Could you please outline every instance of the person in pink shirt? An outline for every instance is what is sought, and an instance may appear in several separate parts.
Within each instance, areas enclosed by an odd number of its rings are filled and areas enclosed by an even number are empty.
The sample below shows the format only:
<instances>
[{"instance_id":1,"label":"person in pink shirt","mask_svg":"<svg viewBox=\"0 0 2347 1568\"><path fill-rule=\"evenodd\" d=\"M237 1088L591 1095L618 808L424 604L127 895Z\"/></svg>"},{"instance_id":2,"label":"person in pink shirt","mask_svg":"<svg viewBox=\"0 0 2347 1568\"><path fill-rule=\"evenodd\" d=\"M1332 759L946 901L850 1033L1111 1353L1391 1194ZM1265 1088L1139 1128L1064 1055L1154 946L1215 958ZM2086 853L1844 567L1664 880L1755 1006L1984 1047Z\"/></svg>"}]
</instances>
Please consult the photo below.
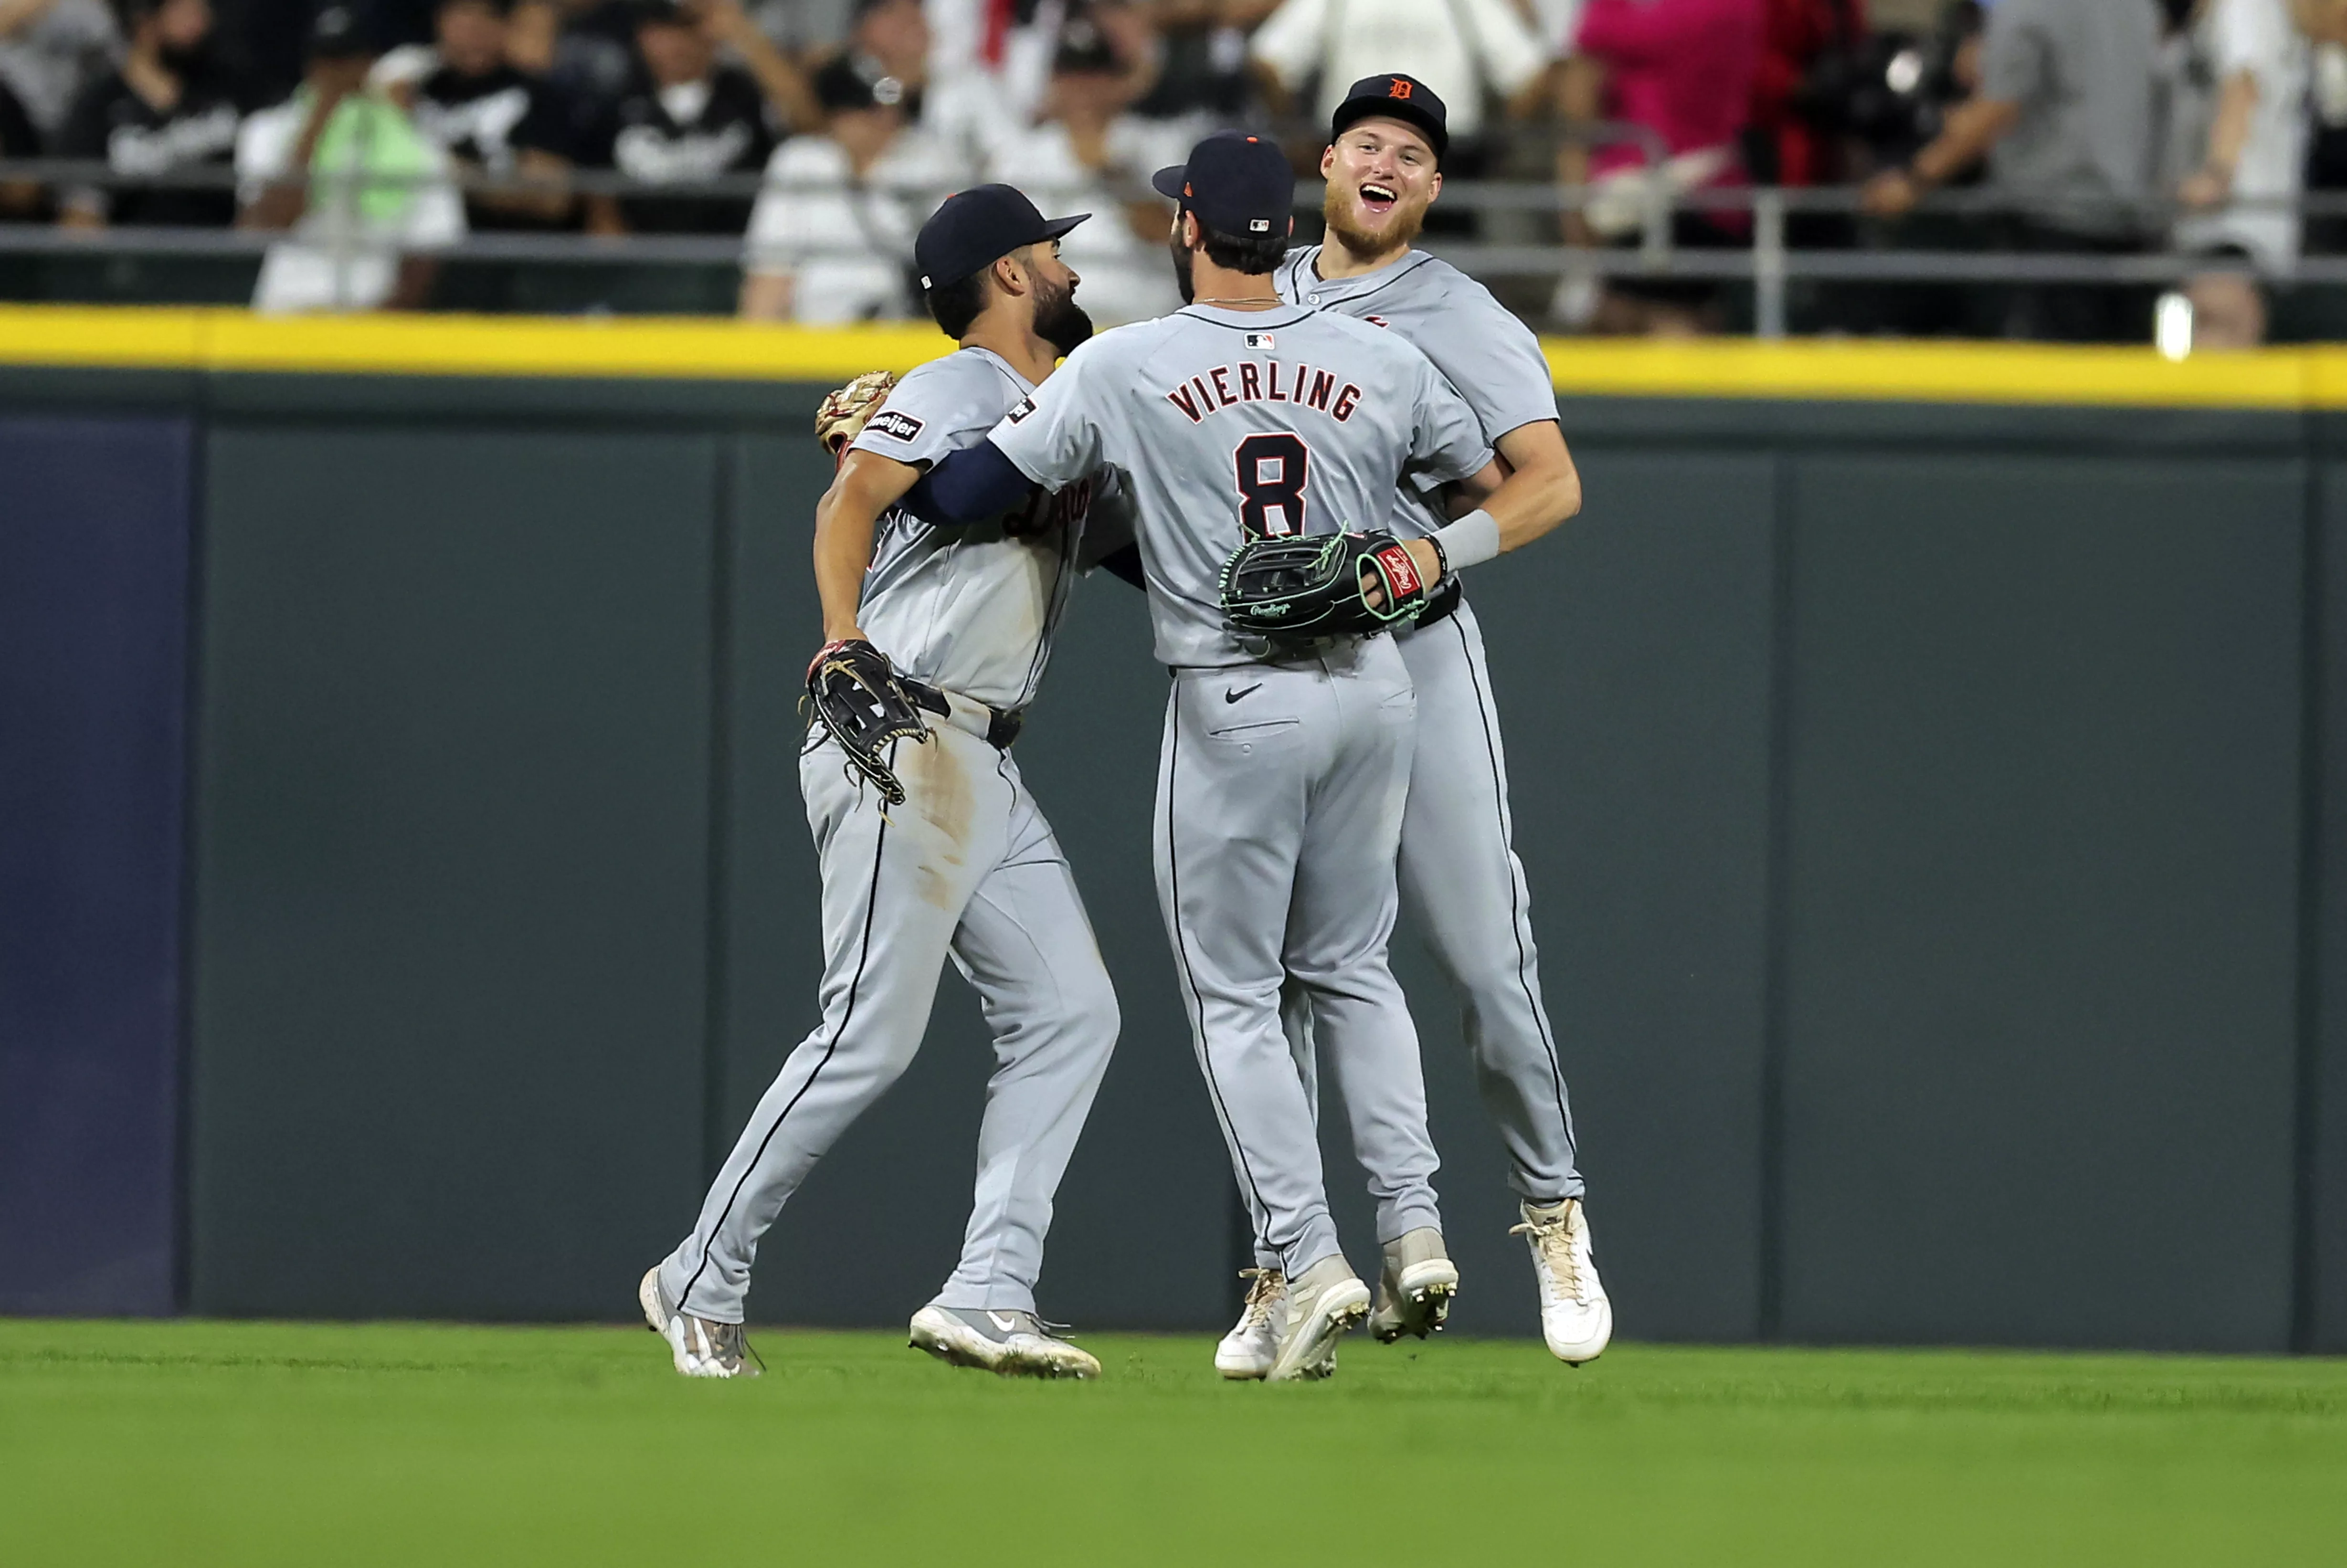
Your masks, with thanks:
<instances>
[{"instance_id":1,"label":"person in pink shirt","mask_svg":"<svg viewBox=\"0 0 2347 1568\"><path fill-rule=\"evenodd\" d=\"M1586 0L1574 39L1575 58L1567 81L1568 113L1643 126L1661 140L1669 185L1677 193L1742 185L1746 178L1737 139L1747 124L1764 36L1765 0ZM1559 163L1563 181L1594 185L1597 197L1568 232L1580 242L1637 244L1643 230L1645 151L1626 143L1591 149L1567 148ZM1617 278L1610 280L1592 326L1598 332L1676 335L1715 329L1718 285L1704 280ZM1674 219L1674 244L1693 247L1743 246L1749 219L1738 209L1680 210Z\"/></svg>"}]
</instances>

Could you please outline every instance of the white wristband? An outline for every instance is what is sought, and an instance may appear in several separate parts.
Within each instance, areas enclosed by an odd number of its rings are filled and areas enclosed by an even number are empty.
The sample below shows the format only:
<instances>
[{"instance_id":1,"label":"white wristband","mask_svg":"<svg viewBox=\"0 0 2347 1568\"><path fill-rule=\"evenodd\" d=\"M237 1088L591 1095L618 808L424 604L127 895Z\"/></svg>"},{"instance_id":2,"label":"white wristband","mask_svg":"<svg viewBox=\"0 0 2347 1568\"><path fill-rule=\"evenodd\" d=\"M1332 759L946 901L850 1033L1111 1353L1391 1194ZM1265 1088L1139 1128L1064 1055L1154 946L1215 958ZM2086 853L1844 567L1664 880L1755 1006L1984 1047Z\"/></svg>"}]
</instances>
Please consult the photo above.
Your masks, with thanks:
<instances>
[{"instance_id":1,"label":"white wristband","mask_svg":"<svg viewBox=\"0 0 2347 1568\"><path fill-rule=\"evenodd\" d=\"M1500 553L1500 532L1498 524L1488 511L1478 508L1450 523L1432 536L1440 546L1450 570L1454 573L1491 559Z\"/></svg>"}]
</instances>

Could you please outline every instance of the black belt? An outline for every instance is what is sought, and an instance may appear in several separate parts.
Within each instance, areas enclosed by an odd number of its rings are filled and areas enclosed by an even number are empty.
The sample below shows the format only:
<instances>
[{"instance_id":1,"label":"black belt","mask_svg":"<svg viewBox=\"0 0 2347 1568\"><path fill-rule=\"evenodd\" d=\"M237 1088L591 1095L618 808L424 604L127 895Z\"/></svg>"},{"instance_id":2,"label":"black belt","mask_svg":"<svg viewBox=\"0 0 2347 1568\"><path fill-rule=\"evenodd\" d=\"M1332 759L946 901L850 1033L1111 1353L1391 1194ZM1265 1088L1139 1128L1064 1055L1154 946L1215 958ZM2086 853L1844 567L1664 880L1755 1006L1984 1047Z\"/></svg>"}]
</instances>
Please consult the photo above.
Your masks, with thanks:
<instances>
[{"instance_id":1,"label":"black belt","mask_svg":"<svg viewBox=\"0 0 2347 1568\"><path fill-rule=\"evenodd\" d=\"M1018 738L1023 724L1023 716L1020 712L1001 711L982 703L977 703L989 714L986 741L999 750L1007 751ZM953 712L951 702L944 691L923 682L900 677L900 684L917 707L938 716L951 719ZM976 703L976 699L964 699Z\"/></svg>"},{"instance_id":2,"label":"black belt","mask_svg":"<svg viewBox=\"0 0 2347 1568\"><path fill-rule=\"evenodd\" d=\"M1414 629L1422 630L1440 622L1454 614L1463 601L1463 585L1458 576L1452 575L1431 597L1427 606L1413 623Z\"/></svg>"}]
</instances>

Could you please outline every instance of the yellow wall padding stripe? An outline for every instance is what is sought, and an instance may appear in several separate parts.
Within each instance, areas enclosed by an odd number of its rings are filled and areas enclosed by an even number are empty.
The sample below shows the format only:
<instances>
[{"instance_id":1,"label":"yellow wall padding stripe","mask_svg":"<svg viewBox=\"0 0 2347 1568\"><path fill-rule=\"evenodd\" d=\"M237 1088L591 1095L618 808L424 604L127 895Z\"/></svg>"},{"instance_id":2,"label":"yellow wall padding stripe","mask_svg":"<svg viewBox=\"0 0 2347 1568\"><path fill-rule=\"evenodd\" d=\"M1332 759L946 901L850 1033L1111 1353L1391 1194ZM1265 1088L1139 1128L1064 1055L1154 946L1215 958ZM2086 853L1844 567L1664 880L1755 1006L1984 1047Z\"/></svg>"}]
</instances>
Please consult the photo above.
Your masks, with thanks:
<instances>
[{"instance_id":1,"label":"yellow wall padding stripe","mask_svg":"<svg viewBox=\"0 0 2347 1568\"><path fill-rule=\"evenodd\" d=\"M415 316L261 317L241 310L0 306L0 364L335 374L835 381L871 368L903 371L947 352L950 343L924 323L820 330L705 319ZM1662 343L1553 339L1544 343L1559 391L1568 395L2271 409L2347 408L2347 347L2288 348L2166 362L2147 348L2075 348L2044 345L1836 341L1764 343L1741 339Z\"/></svg>"}]
</instances>

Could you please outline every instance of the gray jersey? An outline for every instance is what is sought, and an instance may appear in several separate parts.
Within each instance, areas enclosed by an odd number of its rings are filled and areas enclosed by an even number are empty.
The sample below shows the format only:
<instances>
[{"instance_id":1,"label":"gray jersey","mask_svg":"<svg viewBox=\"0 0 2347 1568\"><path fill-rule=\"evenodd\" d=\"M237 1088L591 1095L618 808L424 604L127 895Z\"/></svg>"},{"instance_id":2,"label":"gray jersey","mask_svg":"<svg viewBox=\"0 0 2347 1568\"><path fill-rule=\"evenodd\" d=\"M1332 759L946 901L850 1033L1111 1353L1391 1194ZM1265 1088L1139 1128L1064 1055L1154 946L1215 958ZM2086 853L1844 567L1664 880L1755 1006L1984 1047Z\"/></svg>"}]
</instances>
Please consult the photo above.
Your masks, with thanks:
<instances>
[{"instance_id":1,"label":"gray jersey","mask_svg":"<svg viewBox=\"0 0 2347 1568\"><path fill-rule=\"evenodd\" d=\"M1290 302L1351 316L1393 331L1420 349L1472 408L1489 442L1528 424L1558 418L1553 377L1536 336L1480 282L1430 254L1414 251L1375 272L1332 281L1320 278L1316 270L1323 247L1315 245L1292 252L1276 273L1277 291ZM1432 532L1448 519L1416 487L1407 487L1395 518L1395 531L1407 537Z\"/></svg>"},{"instance_id":2,"label":"gray jersey","mask_svg":"<svg viewBox=\"0 0 2347 1568\"><path fill-rule=\"evenodd\" d=\"M1082 549L1099 488L1088 472L1016 512L969 528L933 527L898 507L881 518L861 596L860 624L901 674L1008 711L1023 707L1035 694ZM1001 358L987 349L969 347L916 368L903 378L850 447L925 467L954 449L974 445L1036 388Z\"/></svg>"},{"instance_id":3,"label":"gray jersey","mask_svg":"<svg viewBox=\"0 0 2347 1568\"><path fill-rule=\"evenodd\" d=\"M1492 455L1473 411L1409 341L1346 317L1302 308L1251 313L1195 304L1174 315L1102 333L1077 350L1043 387L1007 416L989 438L1020 472L1051 490L1076 483L1104 466L1119 474L1128 493L1148 586L1158 659L1176 668L1246 663L1253 657L1222 625L1217 584L1224 563L1246 538L1332 533L1391 526L1399 481L1413 472L1439 483L1477 473Z\"/></svg>"}]
</instances>

